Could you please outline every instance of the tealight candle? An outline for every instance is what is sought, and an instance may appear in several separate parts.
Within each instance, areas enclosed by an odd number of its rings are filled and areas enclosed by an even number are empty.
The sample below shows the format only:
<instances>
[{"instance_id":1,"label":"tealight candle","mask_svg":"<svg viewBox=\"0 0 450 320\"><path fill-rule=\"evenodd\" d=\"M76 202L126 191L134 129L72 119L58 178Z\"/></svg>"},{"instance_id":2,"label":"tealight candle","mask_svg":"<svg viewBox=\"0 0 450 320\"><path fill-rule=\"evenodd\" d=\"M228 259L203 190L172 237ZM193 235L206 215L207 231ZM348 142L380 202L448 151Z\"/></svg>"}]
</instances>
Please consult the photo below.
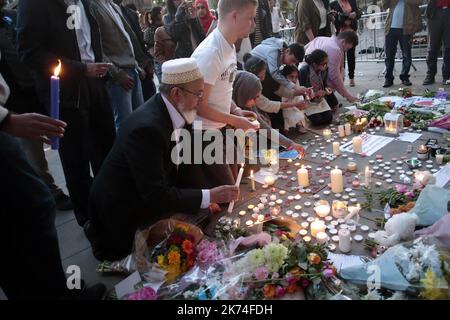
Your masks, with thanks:
<instances>
[{"instance_id":1,"label":"tealight candle","mask_svg":"<svg viewBox=\"0 0 450 320\"><path fill-rule=\"evenodd\" d=\"M329 140L330 139L332 134L331 130L327 129L324 129L323 132L323 136L325 140Z\"/></svg>"},{"instance_id":2,"label":"tealight candle","mask_svg":"<svg viewBox=\"0 0 450 320\"><path fill-rule=\"evenodd\" d=\"M302 236L306 236L308 234L307 230L302 229L302 230L299 231L299 234Z\"/></svg>"},{"instance_id":3,"label":"tealight candle","mask_svg":"<svg viewBox=\"0 0 450 320\"><path fill-rule=\"evenodd\" d=\"M260 211L261 210L257 207L254 207L253 210L254 213L259 213Z\"/></svg>"},{"instance_id":4,"label":"tealight candle","mask_svg":"<svg viewBox=\"0 0 450 320\"><path fill-rule=\"evenodd\" d=\"M246 223L247 226L252 226L253 225L253 221L251 220L247 220Z\"/></svg>"},{"instance_id":5,"label":"tealight candle","mask_svg":"<svg viewBox=\"0 0 450 320\"><path fill-rule=\"evenodd\" d=\"M357 164L354 162L349 162L347 165L347 170L351 172L356 172L357 170Z\"/></svg>"},{"instance_id":6,"label":"tealight candle","mask_svg":"<svg viewBox=\"0 0 450 320\"><path fill-rule=\"evenodd\" d=\"M311 237L310 236L306 236L304 237L303 238L304 242L307 243L311 242Z\"/></svg>"},{"instance_id":7,"label":"tealight candle","mask_svg":"<svg viewBox=\"0 0 450 320\"><path fill-rule=\"evenodd\" d=\"M255 206L251 204L252 205L248 205L247 209L248 207L248 210L252 210L256 207Z\"/></svg>"},{"instance_id":8,"label":"tealight candle","mask_svg":"<svg viewBox=\"0 0 450 320\"><path fill-rule=\"evenodd\" d=\"M347 210L347 203L346 201L342 201L334 200L333 203L332 207L333 209L333 214L332 212L333 217L338 218L336 219L344 218Z\"/></svg>"},{"instance_id":9,"label":"tealight candle","mask_svg":"<svg viewBox=\"0 0 450 320\"><path fill-rule=\"evenodd\" d=\"M263 210L265 206L263 205L265 204L260 203L259 205L258 203L258 208L261 210Z\"/></svg>"},{"instance_id":10,"label":"tealight candle","mask_svg":"<svg viewBox=\"0 0 450 320\"><path fill-rule=\"evenodd\" d=\"M418 159L423 160L424 160L428 159L428 149L425 145L421 145L418 149L417 151L417 155Z\"/></svg>"}]
</instances>

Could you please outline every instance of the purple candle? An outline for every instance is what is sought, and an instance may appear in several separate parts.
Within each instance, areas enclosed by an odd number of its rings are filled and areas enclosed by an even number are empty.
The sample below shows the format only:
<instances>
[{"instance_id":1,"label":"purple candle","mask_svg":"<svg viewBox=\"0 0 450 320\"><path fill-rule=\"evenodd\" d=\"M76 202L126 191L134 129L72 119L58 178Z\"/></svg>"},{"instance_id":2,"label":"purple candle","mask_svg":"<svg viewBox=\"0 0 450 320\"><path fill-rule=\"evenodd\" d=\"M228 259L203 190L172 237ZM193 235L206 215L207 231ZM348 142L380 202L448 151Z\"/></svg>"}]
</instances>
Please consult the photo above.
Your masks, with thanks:
<instances>
[{"instance_id":1,"label":"purple candle","mask_svg":"<svg viewBox=\"0 0 450 320\"><path fill-rule=\"evenodd\" d=\"M59 74L61 70L61 61L59 60L58 59L59 63L58 65L55 69L54 74L51 78L50 82L50 114L51 118L55 119L59 119L59 102L60 88L59 83L60 79L59 78ZM51 138L52 142L52 149L55 150L59 149L59 137L53 137Z\"/></svg>"}]
</instances>

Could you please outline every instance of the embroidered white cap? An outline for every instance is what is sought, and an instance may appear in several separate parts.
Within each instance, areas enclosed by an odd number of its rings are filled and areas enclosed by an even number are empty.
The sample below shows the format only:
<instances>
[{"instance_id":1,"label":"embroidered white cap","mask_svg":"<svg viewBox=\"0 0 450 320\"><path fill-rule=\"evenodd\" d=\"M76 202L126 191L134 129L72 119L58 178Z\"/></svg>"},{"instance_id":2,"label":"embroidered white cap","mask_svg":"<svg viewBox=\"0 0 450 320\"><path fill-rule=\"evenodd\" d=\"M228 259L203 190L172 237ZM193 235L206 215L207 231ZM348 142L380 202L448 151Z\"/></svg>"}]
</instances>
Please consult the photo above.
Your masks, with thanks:
<instances>
[{"instance_id":1,"label":"embroidered white cap","mask_svg":"<svg viewBox=\"0 0 450 320\"><path fill-rule=\"evenodd\" d=\"M193 58L182 58L178 59L175 59L164 62L162 66L162 83L172 85L189 83L190 82L203 78L203 76L200 71L197 64L196 60Z\"/></svg>"}]
</instances>

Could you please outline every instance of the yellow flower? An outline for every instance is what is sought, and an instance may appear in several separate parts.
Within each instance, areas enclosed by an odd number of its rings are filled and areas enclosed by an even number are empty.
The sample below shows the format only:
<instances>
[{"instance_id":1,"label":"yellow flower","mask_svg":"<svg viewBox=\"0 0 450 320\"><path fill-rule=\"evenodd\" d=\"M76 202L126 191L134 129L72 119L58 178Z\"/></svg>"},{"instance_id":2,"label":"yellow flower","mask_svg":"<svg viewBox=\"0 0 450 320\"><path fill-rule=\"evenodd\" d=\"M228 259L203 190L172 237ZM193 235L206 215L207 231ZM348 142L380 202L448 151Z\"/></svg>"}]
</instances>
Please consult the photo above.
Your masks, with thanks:
<instances>
[{"instance_id":1,"label":"yellow flower","mask_svg":"<svg viewBox=\"0 0 450 320\"><path fill-rule=\"evenodd\" d=\"M169 265L179 265L180 263L180 253L176 251L171 250L168 255L168 261Z\"/></svg>"},{"instance_id":2,"label":"yellow flower","mask_svg":"<svg viewBox=\"0 0 450 320\"><path fill-rule=\"evenodd\" d=\"M166 272L167 270L167 274L165 276L167 282L170 283L176 280L177 277L181 274L181 270L179 265L168 265L165 269Z\"/></svg>"},{"instance_id":3,"label":"yellow flower","mask_svg":"<svg viewBox=\"0 0 450 320\"><path fill-rule=\"evenodd\" d=\"M163 255L159 255L157 258L158 265L162 267L164 266L164 261L165 257Z\"/></svg>"},{"instance_id":4,"label":"yellow flower","mask_svg":"<svg viewBox=\"0 0 450 320\"><path fill-rule=\"evenodd\" d=\"M440 300L448 298L448 285L444 279L436 277L436 276L431 269L428 269L426 273L424 278L420 280L421 283L424 287L421 292L420 296L428 300Z\"/></svg>"},{"instance_id":5,"label":"yellow flower","mask_svg":"<svg viewBox=\"0 0 450 320\"><path fill-rule=\"evenodd\" d=\"M178 229L186 233L188 233L189 229L189 227L187 225L179 224L176 227L176 229Z\"/></svg>"}]
</instances>

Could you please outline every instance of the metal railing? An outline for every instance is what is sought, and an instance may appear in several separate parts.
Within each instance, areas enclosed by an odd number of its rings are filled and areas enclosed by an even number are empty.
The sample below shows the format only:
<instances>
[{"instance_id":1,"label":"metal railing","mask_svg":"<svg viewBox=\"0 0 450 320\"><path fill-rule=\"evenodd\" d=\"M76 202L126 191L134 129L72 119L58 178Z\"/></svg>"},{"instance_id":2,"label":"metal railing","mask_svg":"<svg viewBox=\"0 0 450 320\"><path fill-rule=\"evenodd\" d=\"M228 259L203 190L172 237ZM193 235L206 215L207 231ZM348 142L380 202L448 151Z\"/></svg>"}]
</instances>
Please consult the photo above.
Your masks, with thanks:
<instances>
[{"instance_id":1,"label":"metal railing","mask_svg":"<svg viewBox=\"0 0 450 320\"><path fill-rule=\"evenodd\" d=\"M384 61L385 57L384 51L385 37L385 33L384 29L387 16L387 12L375 12L377 13L365 14L358 21L358 28L359 44L356 49L356 55L357 61ZM416 61L425 59L427 54L428 41L427 24L423 14L423 29L413 36L412 55L413 61ZM280 32L281 36L287 43L291 43L295 41L294 36L295 27L290 27L288 28L283 28ZM401 59L401 51L398 47L397 54L397 59ZM422 12L425 13L426 5L420 7Z\"/></svg>"}]
</instances>

